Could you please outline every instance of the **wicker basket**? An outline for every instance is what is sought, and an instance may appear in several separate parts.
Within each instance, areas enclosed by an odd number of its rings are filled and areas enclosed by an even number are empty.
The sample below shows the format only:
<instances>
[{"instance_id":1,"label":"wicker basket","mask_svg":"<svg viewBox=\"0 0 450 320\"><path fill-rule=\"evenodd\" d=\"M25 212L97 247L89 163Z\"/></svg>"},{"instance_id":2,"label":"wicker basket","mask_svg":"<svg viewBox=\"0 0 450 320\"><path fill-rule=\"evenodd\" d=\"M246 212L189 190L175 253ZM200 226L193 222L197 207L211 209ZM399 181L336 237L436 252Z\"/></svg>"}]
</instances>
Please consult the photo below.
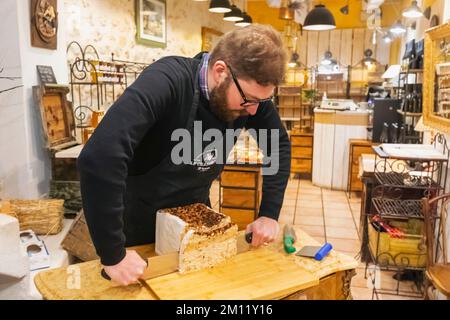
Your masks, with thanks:
<instances>
[{"instance_id":1,"label":"wicker basket","mask_svg":"<svg viewBox=\"0 0 450 320\"><path fill-rule=\"evenodd\" d=\"M418 232L407 227L407 223L404 223L403 230L408 230L403 239L396 238L392 238L388 233L384 232L379 233L372 225L369 219L368 224L369 246L374 257L377 251L377 244L378 236L379 234L378 253L378 257L380 265L404 268L423 268L426 264L426 248L423 235ZM391 223L391 225L399 227L402 225L399 221L395 223Z\"/></svg>"},{"instance_id":2,"label":"wicker basket","mask_svg":"<svg viewBox=\"0 0 450 320\"><path fill-rule=\"evenodd\" d=\"M63 228L64 200L58 199L44 199L40 200L9 200L10 211L18 218L20 226L20 230L32 229L37 235L58 234Z\"/></svg>"},{"instance_id":3,"label":"wicker basket","mask_svg":"<svg viewBox=\"0 0 450 320\"><path fill-rule=\"evenodd\" d=\"M12 210L10 201L0 201L0 214L4 214L15 218L18 219L17 214L14 212Z\"/></svg>"},{"instance_id":4,"label":"wicker basket","mask_svg":"<svg viewBox=\"0 0 450 320\"><path fill-rule=\"evenodd\" d=\"M91 239L88 227L84 215L83 210L81 210L77 217L73 221L71 228L66 236L61 243L61 246L70 254L83 261L89 261L94 260L99 258L96 253L96 250Z\"/></svg>"}]
</instances>

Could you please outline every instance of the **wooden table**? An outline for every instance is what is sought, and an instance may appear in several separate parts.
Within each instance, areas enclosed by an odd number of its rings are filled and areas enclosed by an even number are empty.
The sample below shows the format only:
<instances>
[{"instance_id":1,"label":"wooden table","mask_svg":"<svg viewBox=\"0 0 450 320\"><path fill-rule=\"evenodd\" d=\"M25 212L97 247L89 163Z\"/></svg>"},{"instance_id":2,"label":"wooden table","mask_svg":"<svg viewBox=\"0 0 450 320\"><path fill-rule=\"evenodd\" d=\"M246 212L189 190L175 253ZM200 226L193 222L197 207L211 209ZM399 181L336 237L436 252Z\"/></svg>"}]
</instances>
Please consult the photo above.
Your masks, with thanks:
<instances>
[{"instance_id":1,"label":"wooden table","mask_svg":"<svg viewBox=\"0 0 450 320\"><path fill-rule=\"evenodd\" d=\"M99 299L103 300L116 299L151 300L158 299L149 286L141 283L124 287L119 287L100 277L101 266L98 260L92 261L57 269L41 272L35 278L36 286L44 298L49 300L58 299L68 300L77 299ZM350 288L351 279L354 275L358 264L355 259L333 250L325 259L319 262L308 258L304 258L291 255L290 257L303 272L308 275L308 281L301 290L293 292L286 292L281 296L275 298L280 299L352 299ZM299 228L295 227L299 244L297 250L306 245L320 245L313 239ZM134 248L140 254L145 257L155 256L153 244ZM282 246L281 233L277 240L265 248L279 253Z\"/></svg>"}]
</instances>

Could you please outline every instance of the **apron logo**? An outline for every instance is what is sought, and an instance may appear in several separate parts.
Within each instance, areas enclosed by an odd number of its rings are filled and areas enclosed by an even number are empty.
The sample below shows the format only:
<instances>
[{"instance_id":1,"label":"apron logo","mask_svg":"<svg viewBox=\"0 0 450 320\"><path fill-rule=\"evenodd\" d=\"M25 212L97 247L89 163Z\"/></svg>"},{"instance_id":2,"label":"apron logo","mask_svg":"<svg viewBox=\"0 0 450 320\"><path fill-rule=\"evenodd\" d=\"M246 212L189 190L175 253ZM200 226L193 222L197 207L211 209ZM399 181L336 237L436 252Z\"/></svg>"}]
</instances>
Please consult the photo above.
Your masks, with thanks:
<instances>
[{"instance_id":1,"label":"apron logo","mask_svg":"<svg viewBox=\"0 0 450 320\"><path fill-rule=\"evenodd\" d=\"M203 132L201 121L194 121L193 135L189 129L180 128L173 131L171 137L171 141L178 142L172 149L171 154L171 160L174 165L193 165L197 167L198 171L204 172L210 170L213 165L223 165L227 163L228 156L233 148L241 133L242 129L226 129L225 133L215 128L208 129ZM279 129L257 129L247 129L248 133L252 136L257 138L257 145L264 155L262 162L262 175L276 175L279 169L280 155L279 149L280 135Z\"/></svg>"},{"instance_id":2,"label":"apron logo","mask_svg":"<svg viewBox=\"0 0 450 320\"><path fill-rule=\"evenodd\" d=\"M193 165L197 167L197 170L203 172L211 170L211 166L215 165L217 161L217 153L218 155L217 149L212 149L214 150L209 150L199 155L194 159L193 164Z\"/></svg>"}]
</instances>

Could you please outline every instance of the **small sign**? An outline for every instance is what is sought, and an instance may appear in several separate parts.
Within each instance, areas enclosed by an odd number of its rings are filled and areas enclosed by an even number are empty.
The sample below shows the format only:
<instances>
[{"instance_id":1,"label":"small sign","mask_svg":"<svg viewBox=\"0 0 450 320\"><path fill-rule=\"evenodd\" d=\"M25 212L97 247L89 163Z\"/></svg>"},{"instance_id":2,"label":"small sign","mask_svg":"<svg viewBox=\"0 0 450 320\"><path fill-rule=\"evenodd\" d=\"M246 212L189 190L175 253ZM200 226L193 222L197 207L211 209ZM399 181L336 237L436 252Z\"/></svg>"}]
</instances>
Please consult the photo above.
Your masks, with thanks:
<instances>
[{"instance_id":1,"label":"small sign","mask_svg":"<svg viewBox=\"0 0 450 320\"><path fill-rule=\"evenodd\" d=\"M37 68L38 73L42 84L55 84L57 83L56 80L53 70L51 66L42 66L38 65Z\"/></svg>"}]
</instances>

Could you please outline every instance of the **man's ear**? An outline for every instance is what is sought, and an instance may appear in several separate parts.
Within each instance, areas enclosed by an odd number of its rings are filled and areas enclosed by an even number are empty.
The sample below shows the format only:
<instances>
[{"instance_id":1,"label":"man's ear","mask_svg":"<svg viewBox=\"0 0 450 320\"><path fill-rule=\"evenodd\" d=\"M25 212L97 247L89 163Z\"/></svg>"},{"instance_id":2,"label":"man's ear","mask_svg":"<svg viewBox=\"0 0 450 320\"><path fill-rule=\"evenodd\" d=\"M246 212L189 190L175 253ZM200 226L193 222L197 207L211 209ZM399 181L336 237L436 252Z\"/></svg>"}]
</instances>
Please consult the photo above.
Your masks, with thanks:
<instances>
[{"instance_id":1,"label":"man's ear","mask_svg":"<svg viewBox=\"0 0 450 320\"><path fill-rule=\"evenodd\" d=\"M211 70L213 79L216 84L217 85L223 81L225 80L228 75L226 71L227 71L227 67L224 61L220 60L217 60L213 65Z\"/></svg>"}]
</instances>

